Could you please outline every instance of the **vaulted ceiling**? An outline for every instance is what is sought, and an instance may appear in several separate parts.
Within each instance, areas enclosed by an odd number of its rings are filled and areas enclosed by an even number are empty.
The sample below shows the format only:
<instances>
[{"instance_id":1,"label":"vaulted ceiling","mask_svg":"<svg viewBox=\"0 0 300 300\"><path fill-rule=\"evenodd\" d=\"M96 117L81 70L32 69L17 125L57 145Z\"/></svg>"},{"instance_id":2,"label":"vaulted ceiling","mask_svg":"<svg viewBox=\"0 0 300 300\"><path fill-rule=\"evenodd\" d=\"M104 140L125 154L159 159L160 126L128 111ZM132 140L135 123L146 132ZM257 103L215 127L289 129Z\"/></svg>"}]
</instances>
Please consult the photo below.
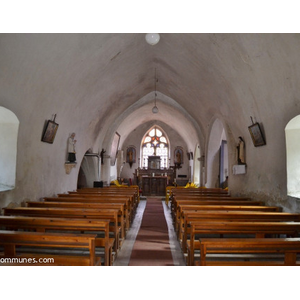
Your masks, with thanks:
<instances>
[{"instance_id":1,"label":"vaulted ceiling","mask_svg":"<svg viewBox=\"0 0 300 300\"><path fill-rule=\"evenodd\" d=\"M33 122L38 116L33 113L39 108L39 116L43 120L49 116L49 111L57 114L58 119L63 119L69 132L76 131L91 146L93 142L108 145L115 129L121 131L124 137L141 123L157 119L168 124L178 131L183 133L187 143L196 139L205 142L213 119L218 117L237 135L242 135L242 130L247 130L251 116L258 121L277 115L288 107L283 102L291 102L292 106L298 106L297 86L299 75L299 61L300 39L298 34L188 34L162 33L158 44L153 46L146 43L144 34L111 34L0 34L0 54L1 77L0 83L2 102L13 100L10 105L13 111L21 111L17 115L22 116L23 112ZM154 96L155 68L157 73L157 98L158 114L152 114L151 109L154 104Z\"/></svg>"}]
</instances>

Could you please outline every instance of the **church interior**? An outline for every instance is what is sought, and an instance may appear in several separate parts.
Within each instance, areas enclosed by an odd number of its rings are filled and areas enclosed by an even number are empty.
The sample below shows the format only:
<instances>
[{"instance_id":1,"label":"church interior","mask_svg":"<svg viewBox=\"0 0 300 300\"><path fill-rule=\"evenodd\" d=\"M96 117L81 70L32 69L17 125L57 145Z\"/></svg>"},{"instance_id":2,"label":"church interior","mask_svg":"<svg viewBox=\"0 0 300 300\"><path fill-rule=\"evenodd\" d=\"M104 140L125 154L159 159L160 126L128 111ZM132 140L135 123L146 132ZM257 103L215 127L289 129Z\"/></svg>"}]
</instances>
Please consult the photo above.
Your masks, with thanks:
<instances>
[{"instance_id":1,"label":"church interior","mask_svg":"<svg viewBox=\"0 0 300 300\"><path fill-rule=\"evenodd\" d=\"M281 214L292 214L299 222L300 206L300 151L300 100L299 96L300 68L300 35L293 33L161 33L157 34L135 33L0 33L0 216L8 222L11 209L30 209L29 204L47 201L55 203L79 192L111 189L122 202L126 198L134 199L129 215L123 214L125 227L114 235L115 240L109 251L117 252L119 247L127 248L121 241L127 235L130 244L131 230L143 227L143 214L158 223L157 215L170 214L177 222L177 216L171 214L180 192L190 190L224 193L231 198L250 199L271 208L276 207ZM181 250L174 225L167 219L169 230L175 230L174 248ZM105 252L104 265L114 265L111 253ZM94 201L87 206L75 205L77 210L92 209ZM193 265L190 251L184 266ZM153 212L148 213L147 208L152 202ZM190 199L197 196L191 193L184 196ZM104 193L101 197L115 197ZM109 218L103 211L102 219ZM32 213L26 217L37 217ZM158 209L157 202L162 203Z\"/></svg>"},{"instance_id":2,"label":"church interior","mask_svg":"<svg viewBox=\"0 0 300 300\"><path fill-rule=\"evenodd\" d=\"M1 34L0 56L1 72L1 142L0 207L5 207L12 202L21 203L27 200L31 201L84 187L92 187L96 180L105 185L118 178L129 184L136 184L146 166L148 154L143 152L146 148L145 137L156 127L166 139L164 159L155 175L167 175L171 184L176 183L183 185L190 181L209 188L228 186L232 195L247 196L262 200L271 205L280 205L285 211L300 212L297 153L299 122L299 98L298 94L300 38L298 34L160 34L160 41L155 45L147 44L144 34ZM68 163L68 138L75 132L76 163ZM254 143L252 126L256 126L262 142ZM243 143L243 163L237 156L241 136ZM46 129L55 131L51 141L44 136ZM181 157L178 166L175 154L179 151ZM134 150L134 157L128 158L130 148ZM149 147L150 155L155 156L154 149ZM157 114L152 112L154 105L158 110Z\"/></svg>"}]
</instances>

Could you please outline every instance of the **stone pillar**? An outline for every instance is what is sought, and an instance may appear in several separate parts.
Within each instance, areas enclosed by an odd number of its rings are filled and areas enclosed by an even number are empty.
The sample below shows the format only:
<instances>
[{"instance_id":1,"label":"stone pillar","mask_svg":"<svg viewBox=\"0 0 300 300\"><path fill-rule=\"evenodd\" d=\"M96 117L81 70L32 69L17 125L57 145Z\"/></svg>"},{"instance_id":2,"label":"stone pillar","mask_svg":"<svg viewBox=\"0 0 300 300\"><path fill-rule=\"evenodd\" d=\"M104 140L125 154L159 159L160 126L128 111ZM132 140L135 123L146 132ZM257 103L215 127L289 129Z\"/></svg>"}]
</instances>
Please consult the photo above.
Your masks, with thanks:
<instances>
[{"instance_id":1,"label":"stone pillar","mask_svg":"<svg viewBox=\"0 0 300 300\"><path fill-rule=\"evenodd\" d=\"M123 156L124 156L123 154L123 150L119 150L117 156L117 161L116 159L117 167L117 177L121 177L121 173L124 165Z\"/></svg>"},{"instance_id":2,"label":"stone pillar","mask_svg":"<svg viewBox=\"0 0 300 300\"><path fill-rule=\"evenodd\" d=\"M110 171L111 157L108 155L104 154L103 157L104 164L101 165L101 173L100 178L101 176L101 182L102 180L104 185L108 184L109 186L110 182Z\"/></svg>"}]
</instances>

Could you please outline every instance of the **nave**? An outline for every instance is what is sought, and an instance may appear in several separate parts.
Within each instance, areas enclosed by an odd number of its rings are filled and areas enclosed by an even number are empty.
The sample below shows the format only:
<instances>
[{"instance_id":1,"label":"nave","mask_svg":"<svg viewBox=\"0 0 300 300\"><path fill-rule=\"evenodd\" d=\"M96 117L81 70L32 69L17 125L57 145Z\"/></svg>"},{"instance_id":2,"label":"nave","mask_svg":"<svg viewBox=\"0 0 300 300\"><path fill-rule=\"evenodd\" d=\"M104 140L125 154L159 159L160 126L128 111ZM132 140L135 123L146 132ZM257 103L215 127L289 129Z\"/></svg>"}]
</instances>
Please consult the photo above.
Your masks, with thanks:
<instances>
[{"instance_id":1,"label":"nave","mask_svg":"<svg viewBox=\"0 0 300 300\"><path fill-rule=\"evenodd\" d=\"M119 253L114 263L114 266L162 266L166 265L181 266L186 265L184 259L181 249L174 230L170 211L170 207L166 205L165 198L157 197L152 197L148 199L145 197L140 201L134 221L130 229ZM144 234L144 238L140 241L136 240L137 236ZM153 210L153 206L147 205L149 203L156 203L156 209ZM146 217L148 212L148 221L145 225L143 222L144 218Z\"/></svg>"}]
</instances>

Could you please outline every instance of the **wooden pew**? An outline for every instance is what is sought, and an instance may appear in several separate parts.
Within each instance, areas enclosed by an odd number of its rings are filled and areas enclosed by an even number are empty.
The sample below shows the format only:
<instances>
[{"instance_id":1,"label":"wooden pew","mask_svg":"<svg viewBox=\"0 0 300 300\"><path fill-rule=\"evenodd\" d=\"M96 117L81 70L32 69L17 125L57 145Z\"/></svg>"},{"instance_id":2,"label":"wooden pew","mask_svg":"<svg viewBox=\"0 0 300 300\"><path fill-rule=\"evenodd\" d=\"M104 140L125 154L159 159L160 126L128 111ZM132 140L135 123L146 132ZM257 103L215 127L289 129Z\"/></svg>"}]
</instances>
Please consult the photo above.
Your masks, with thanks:
<instances>
[{"instance_id":1,"label":"wooden pew","mask_svg":"<svg viewBox=\"0 0 300 300\"><path fill-rule=\"evenodd\" d=\"M180 205L230 205L251 206L264 206L264 203L260 201L237 200L232 200L229 198L225 199L227 200L206 199L196 200L177 200L172 203L174 204L171 209L171 214L173 221L175 221L175 217L177 214L179 208L177 207Z\"/></svg>"},{"instance_id":2,"label":"wooden pew","mask_svg":"<svg viewBox=\"0 0 300 300\"><path fill-rule=\"evenodd\" d=\"M71 194L90 195L95 195L93 196L101 195L105 195L110 196L108 195L115 196L126 196L130 197L133 204L133 207L135 211L139 203L139 199L138 190L125 188L122 188L118 187L120 188L90 188L80 189L76 191L69 191L68 194L73 195Z\"/></svg>"},{"instance_id":3,"label":"wooden pew","mask_svg":"<svg viewBox=\"0 0 300 300\"><path fill-rule=\"evenodd\" d=\"M238 200L229 198L223 199L213 199L209 198L207 199L194 199L189 200L185 199L179 200L174 200L173 202L173 206L171 210L171 212L173 219L176 214L177 214L179 204L180 205L230 205L251 206L264 206L264 202L260 201L244 200Z\"/></svg>"},{"instance_id":4,"label":"wooden pew","mask_svg":"<svg viewBox=\"0 0 300 300\"><path fill-rule=\"evenodd\" d=\"M118 191L120 190L113 191L115 190L108 190L110 191L92 192L87 192L89 193L82 192L70 193L70 195L77 195L88 197L98 197L121 198L128 197L130 198L131 208L134 216L139 203L139 199L135 193L125 193Z\"/></svg>"},{"instance_id":5,"label":"wooden pew","mask_svg":"<svg viewBox=\"0 0 300 300\"><path fill-rule=\"evenodd\" d=\"M281 208L274 206L258 206L244 205L246 206L238 205L221 205L223 204L215 205L187 205L182 204L178 205L176 214L175 219L175 228L176 232L179 232L180 228L184 227L183 226L184 218L184 213L191 213L206 210L211 210L209 211L217 210L222 211L220 210L231 211L252 211L273 212L277 212L281 211Z\"/></svg>"},{"instance_id":6,"label":"wooden pew","mask_svg":"<svg viewBox=\"0 0 300 300\"><path fill-rule=\"evenodd\" d=\"M104 198L84 197L69 197L65 196L67 197L47 197L43 198L44 203L45 202L50 202L71 203L81 203L89 205L87 204L119 204L124 205L124 218L126 221L126 229L129 228L131 223L132 223L133 215L131 207L130 201L127 197L123 199L117 199L105 197Z\"/></svg>"},{"instance_id":7,"label":"wooden pew","mask_svg":"<svg viewBox=\"0 0 300 300\"><path fill-rule=\"evenodd\" d=\"M230 197L230 193L226 190L218 189L207 189L185 188L174 188L169 191L169 199L173 199L174 197L186 195L184 196L193 196L191 195L198 196L207 196L226 197Z\"/></svg>"},{"instance_id":8,"label":"wooden pew","mask_svg":"<svg viewBox=\"0 0 300 300\"><path fill-rule=\"evenodd\" d=\"M201 188L203 187L197 188L191 188L173 187L171 190L172 193L201 193L205 194L206 193L223 194L229 194L229 191L221 188Z\"/></svg>"},{"instance_id":9,"label":"wooden pew","mask_svg":"<svg viewBox=\"0 0 300 300\"><path fill-rule=\"evenodd\" d=\"M212 220L216 221L222 219L226 219L238 221L242 221L247 219L252 220L256 219L263 221L263 220L270 221L300 221L300 213L276 212L272 212L250 211L241 211L215 210L211 211L207 210L195 212L182 212L186 222L188 218L203 219Z\"/></svg>"},{"instance_id":10,"label":"wooden pew","mask_svg":"<svg viewBox=\"0 0 300 300\"><path fill-rule=\"evenodd\" d=\"M95 242L96 234L91 234L87 235L83 234L65 234L33 232L24 232L1 230L0 233L0 245L2 245L4 249L2 256L3 260L4 258L13 260L3 265L22 265L22 263L17 263L16 258L24 259L27 258L32 258L30 265L47 265L47 264L39 261L42 258L55 259L48 261L48 265L73 265L73 266L82 265L86 265L93 266L101 264L101 259L95 256ZM48 251L54 248L69 249L69 252L65 254L53 254L55 253L36 254L33 248L39 248ZM70 250L74 248L84 250L88 250L88 255L73 255ZM27 251L23 254L16 246L27 246Z\"/></svg>"},{"instance_id":11,"label":"wooden pew","mask_svg":"<svg viewBox=\"0 0 300 300\"><path fill-rule=\"evenodd\" d=\"M61 194L57 196L59 197L44 197L43 200L48 202L52 201L53 202L67 202L100 203L121 203L125 204L126 218L130 220L128 226L132 223L135 213L134 205L130 197L126 196L105 195L83 194Z\"/></svg>"},{"instance_id":12,"label":"wooden pew","mask_svg":"<svg viewBox=\"0 0 300 300\"><path fill-rule=\"evenodd\" d=\"M279 237L280 235L284 235L287 237L299 237L300 227L300 222L213 222L191 221L187 233L187 237L185 241L186 245L187 255L187 261L188 265L194 265L194 259L195 249L198 249L200 252L200 243L198 239L200 236L208 238L214 238L218 234L221 238L225 234L227 238L230 237L237 237L239 236L251 238L265 238L266 236Z\"/></svg>"},{"instance_id":13,"label":"wooden pew","mask_svg":"<svg viewBox=\"0 0 300 300\"><path fill-rule=\"evenodd\" d=\"M252 199L245 197L221 197L217 196L199 195L182 195L178 196L170 198L170 206L171 212L174 212L176 210L176 206L178 201L182 202L185 201L231 201L231 202L235 201L239 201L248 202L252 201ZM254 201L257 202L263 203L262 201ZM259 204L252 204L255 205L261 205Z\"/></svg>"},{"instance_id":14,"label":"wooden pew","mask_svg":"<svg viewBox=\"0 0 300 300\"><path fill-rule=\"evenodd\" d=\"M46 207L50 208L54 207L61 208L79 208L100 209L115 209L119 210L119 220L124 223L123 230L121 237L121 238L125 238L126 232L129 228L130 224L129 223L128 216L124 207L125 206L124 204L114 203L108 203L110 204L102 203L93 203L71 202L59 202L31 201L27 201L26 203L27 207ZM56 199L59 200L59 198Z\"/></svg>"},{"instance_id":15,"label":"wooden pew","mask_svg":"<svg viewBox=\"0 0 300 300\"><path fill-rule=\"evenodd\" d=\"M36 218L15 216L0 216L0 228L8 230L30 230L38 232L46 232L57 231L67 233L73 233L77 232L81 233L86 232L94 232L98 234L96 238L95 243L96 248L104 248L104 265L108 266L112 265L112 250L114 243L114 239L109 237L109 220L86 219L82 219L46 218L40 217Z\"/></svg>"},{"instance_id":16,"label":"wooden pew","mask_svg":"<svg viewBox=\"0 0 300 300\"><path fill-rule=\"evenodd\" d=\"M206 239L199 239L200 243L200 265L203 266L211 265L226 266L232 265L237 266L263 266L261 265L270 266L284 265L291 266L299 265L299 261L297 261L297 256L300 252L300 238L277 238L255 239L214 239L210 238ZM234 255L241 253L255 255L262 254L266 255L282 254L283 256L280 261L272 259L272 257L261 260L258 257L250 259L249 257L247 261L243 260L234 259ZM231 254L231 260L211 260L207 259L209 254Z\"/></svg>"},{"instance_id":17,"label":"wooden pew","mask_svg":"<svg viewBox=\"0 0 300 300\"><path fill-rule=\"evenodd\" d=\"M122 229L123 223L119 224L119 220L118 216L119 212L118 210L110 209L105 210L99 209L86 209L64 208L53 208L21 207L16 208L3 208L4 215L7 216L9 215L14 216L42 217L70 218L77 219L75 218L83 219L106 219L110 220L113 227L113 238L115 239L114 248L116 255L120 247L120 234L123 230Z\"/></svg>"},{"instance_id":18,"label":"wooden pew","mask_svg":"<svg viewBox=\"0 0 300 300\"><path fill-rule=\"evenodd\" d=\"M296 213L276 212L270 212L248 211L214 211L210 211L202 210L204 211L192 212L183 212L183 227L180 231L179 239L182 241L183 248L186 244L188 229L192 221L197 221L218 222L222 221L231 222L290 222L300 222L300 214ZM183 251L186 251L185 247Z\"/></svg>"},{"instance_id":19,"label":"wooden pew","mask_svg":"<svg viewBox=\"0 0 300 300\"><path fill-rule=\"evenodd\" d=\"M165 202L168 207L169 203L169 199L171 196L171 192L172 188L175 188L172 186L168 186L167 185L166 190Z\"/></svg>"}]
</instances>

